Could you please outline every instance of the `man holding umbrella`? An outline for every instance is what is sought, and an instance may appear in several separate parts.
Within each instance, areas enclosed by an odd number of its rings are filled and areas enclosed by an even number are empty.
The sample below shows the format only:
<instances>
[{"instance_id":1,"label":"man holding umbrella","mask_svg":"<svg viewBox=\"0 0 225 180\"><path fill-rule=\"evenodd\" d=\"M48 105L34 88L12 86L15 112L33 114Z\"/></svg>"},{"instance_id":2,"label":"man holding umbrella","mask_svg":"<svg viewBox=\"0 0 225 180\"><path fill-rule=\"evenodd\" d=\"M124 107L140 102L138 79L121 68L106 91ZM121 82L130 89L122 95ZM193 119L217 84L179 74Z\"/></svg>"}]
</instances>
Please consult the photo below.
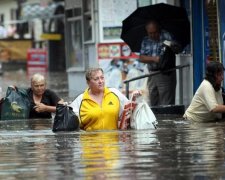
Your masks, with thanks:
<instances>
[{"instance_id":1,"label":"man holding umbrella","mask_svg":"<svg viewBox=\"0 0 225 180\"><path fill-rule=\"evenodd\" d=\"M157 75L150 77L149 80L150 102L151 106L174 104L175 102L176 76L176 71L174 70L175 64L175 56L174 52L180 52L190 43L190 24L186 9L182 7L175 6L163 3L157 3L149 6L139 7L128 16L122 23L123 23L121 35L121 39L128 44L132 52L140 52L140 61L148 64L150 72L158 71ZM173 47L174 43L167 43L172 40L180 44L178 47L174 46ZM166 47L165 49L165 45L171 44L170 48ZM171 70L168 72L169 68Z\"/></svg>"},{"instance_id":2,"label":"man holding umbrella","mask_svg":"<svg viewBox=\"0 0 225 180\"><path fill-rule=\"evenodd\" d=\"M159 65L160 61L160 57L163 55L164 51L164 47L163 43L167 40L168 41L173 41L172 37L170 33L160 28L159 23L153 20L151 20L146 23L145 29L146 27L147 36L143 38L142 45L141 43L140 58L140 62L149 64L148 65L149 73L159 71L161 70ZM161 73L151 76L148 81L149 94L150 102L151 106L164 105L175 104L176 79L176 70L165 73ZM170 69L175 67L175 54L171 56L170 57Z\"/></svg>"}]
</instances>

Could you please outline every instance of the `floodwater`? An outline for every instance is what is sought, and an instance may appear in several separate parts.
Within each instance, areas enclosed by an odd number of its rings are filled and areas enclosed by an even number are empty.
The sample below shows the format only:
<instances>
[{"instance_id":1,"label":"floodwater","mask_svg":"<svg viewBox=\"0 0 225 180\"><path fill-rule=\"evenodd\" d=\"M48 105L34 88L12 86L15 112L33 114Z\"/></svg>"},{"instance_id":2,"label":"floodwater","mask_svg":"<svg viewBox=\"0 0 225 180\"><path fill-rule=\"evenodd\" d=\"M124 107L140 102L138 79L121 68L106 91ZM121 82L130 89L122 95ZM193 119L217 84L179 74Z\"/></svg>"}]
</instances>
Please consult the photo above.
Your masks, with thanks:
<instances>
[{"instance_id":1,"label":"floodwater","mask_svg":"<svg viewBox=\"0 0 225 180\"><path fill-rule=\"evenodd\" d=\"M124 179L133 180L138 179L187 180L220 180L225 179L225 122L210 123L204 124L191 123L182 119L168 116L161 116L159 119L158 129L154 130L105 131L87 132L83 131L54 133L52 131L52 124L53 120L42 120L44 119L28 120L0 121L0 179L12 180L17 179L25 180L28 179L52 179L56 180L73 179L89 179L104 180L111 179L115 180ZM60 93L66 95L68 89L66 87L66 78L61 75L52 74L49 83ZM16 82L23 84L23 74L20 71L22 82L20 82L19 76L13 76L17 77ZM56 86L60 81L64 83L62 90ZM8 82L15 82L12 77L8 75ZM65 80L61 81L62 76Z\"/></svg>"}]
</instances>

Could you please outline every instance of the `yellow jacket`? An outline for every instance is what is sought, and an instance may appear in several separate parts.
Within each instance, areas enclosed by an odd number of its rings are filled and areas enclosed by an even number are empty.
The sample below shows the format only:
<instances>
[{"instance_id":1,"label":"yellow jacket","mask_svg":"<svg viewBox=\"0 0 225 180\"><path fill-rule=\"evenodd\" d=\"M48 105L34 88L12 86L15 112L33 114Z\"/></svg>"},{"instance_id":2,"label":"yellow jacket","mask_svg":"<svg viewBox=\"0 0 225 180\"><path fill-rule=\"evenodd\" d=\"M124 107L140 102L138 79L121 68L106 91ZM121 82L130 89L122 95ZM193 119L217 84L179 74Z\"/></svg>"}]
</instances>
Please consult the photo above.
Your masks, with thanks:
<instances>
[{"instance_id":1,"label":"yellow jacket","mask_svg":"<svg viewBox=\"0 0 225 180\"><path fill-rule=\"evenodd\" d=\"M73 107L74 112L77 114L80 120L80 128L88 131L95 130L109 130L118 129L118 121L121 114L124 106L129 100L118 90L114 88L109 88L105 87L104 92L103 100L101 106L93 100L91 98L89 94L88 93L88 89L85 90L83 94L79 95L71 104L70 106Z\"/></svg>"}]
</instances>

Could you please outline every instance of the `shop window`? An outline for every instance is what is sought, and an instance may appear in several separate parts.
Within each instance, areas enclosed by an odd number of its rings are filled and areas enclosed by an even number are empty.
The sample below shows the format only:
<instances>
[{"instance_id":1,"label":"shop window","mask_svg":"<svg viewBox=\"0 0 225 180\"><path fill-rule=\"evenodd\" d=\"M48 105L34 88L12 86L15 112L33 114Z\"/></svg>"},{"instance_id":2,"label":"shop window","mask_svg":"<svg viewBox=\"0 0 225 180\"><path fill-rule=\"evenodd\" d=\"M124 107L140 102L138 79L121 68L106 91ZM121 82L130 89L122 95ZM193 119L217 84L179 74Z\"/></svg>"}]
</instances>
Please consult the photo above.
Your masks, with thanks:
<instances>
[{"instance_id":1,"label":"shop window","mask_svg":"<svg viewBox=\"0 0 225 180\"><path fill-rule=\"evenodd\" d=\"M91 9L92 5L92 0L83 0L83 4L84 2L83 6L84 12L90 12L92 8Z\"/></svg>"},{"instance_id":2,"label":"shop window","mask_svg":"<svg viewBox=\"0 0 225 180\"><path fill-rule=\"evenodd\" d=\"M75 67L78 69L83 69L84 65L83 56L82 33L82 25L81 20L76 20L74 21L69 21L68 24L68 34L72 35L71 36L70 40L66 42L68 42L68 53L69 67Z\"/></svg>"},{"instance_id":3,"label":"shop window","mask_svg":"<svg viewBox=\"0 0 225 180\"><path fill-rule=\"evenodd\" d=\"M99 19L100 33L99 31L100 38L100 42L115 42L122 41L120 37L122 29L122 21L137 8L137 1L123 0L99 0Z\"/></svg>"},{"instance_id":4,"label":"shop window","mask_svg":"<svg viewBox=\"0 0 225 180\"><path fill-rule=\"evenodd\" d=\"M77 17L82 15L81 6L82 8L82 0L66 0L65 3L65 15L67 19L70 18Z\"/></svg>"},{"instance_id":5,"label":"shop window","mask_svg":"<svg viewBox=\"0 0 225 180\"><path fill-rule=\"evenodd\" d=\"M209 0L205 5L206 5L205 9L206 8L207 19L208 27L207 34L208 32L208 42L207 46L208 46L207 60L219 60L219 48L218 31L218 23L217 16L218 18L217 11L217 1L213 0Z\"/></svg>"},{"instance_id":6,"label":"shop window","mask_svg":"<svg viewBox=\"0 0 225 180\"><path fill-rule=\"evenodd\" d=\"M67 67L69 67L79 71L79 70L83 71L84 69L83 49L83 33L82 14L82 2L81 0L71 1L73 0L68 0L65 5L66 9L65 8L66 20L66 34L65 32L66 38L66 45Z\"/></svg>"},{"instance_id":7,"label":"shop window","mask_svg":"<svg viewBox=\"0 0 225 180\"><path fill-rule=\"evenodd\" d=\"M180 0L178 1L179 0L175 1L175 5L185 8L189 19L190 25L191 23L191 13L190 0ZM184 49L181 54L191 54L192 48L192 46L191 41Z\"/></svg>"},{"instance_id":8,"label":"shop window","mask_svg":"<svg viewBox=\"0 0 225 180\"><path fill-rule=\"evenodd\" d=\"M19 18L18 14L17 9L10 9L10 18L11 20L15 20L19 19Z\"/></svg>"},{"instance_id":9,"label":"shop window","mask_svg":"<svg viewBox=\"0 0 225 180\"><path fill-rule=\"evenodd\" d=\"M92 41L93 39L93 23L92 12L92 8L93 4L91 3L94 1L90 0L84 0L83 3L83 14L84 36L84 41L87 42Z\"/></svg>"},{"instance_id":10,"label":"shop window","mask_svg":"<svg viewBox=\"0 0 225 180\"><path fill-rule=\"evenodd\" d=\"M71 9L67 9L65 12L66 18L71 18L75 16L76 17L77 16L81 16L81 8L75 8Z\"/></svg>"},{"instance_id":11,"label":"shop window","mask_svg":"<svg viewBox=\"0 0 225 180\"><path fill-rule=\"evenodd\" d=\"M0 22L3 23L4 23L4 14L0 14Z\"/></svg>"},{"instance_id":12,"label":"shop window","mask_svg":"<svg viewBox=\"0 0 225 180\"><path fill-rule=\"evenodd\" d=\"M137 3L138 3L138 7L147 6L152 4L152 0L138 0Z\"/></svg>"}]
</instances>

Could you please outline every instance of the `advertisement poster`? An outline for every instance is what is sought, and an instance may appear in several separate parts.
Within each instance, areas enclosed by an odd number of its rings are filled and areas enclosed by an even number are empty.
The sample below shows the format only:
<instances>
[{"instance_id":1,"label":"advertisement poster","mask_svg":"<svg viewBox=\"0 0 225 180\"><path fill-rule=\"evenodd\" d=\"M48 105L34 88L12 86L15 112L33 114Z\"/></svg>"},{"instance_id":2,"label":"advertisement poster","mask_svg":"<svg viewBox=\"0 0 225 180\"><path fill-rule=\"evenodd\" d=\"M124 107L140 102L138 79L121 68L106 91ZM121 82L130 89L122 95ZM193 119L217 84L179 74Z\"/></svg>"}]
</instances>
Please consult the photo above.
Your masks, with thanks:
<instances>
[{"instance_id":1,"label":"advertisement poster","mask_svg":"<svg viewBox=\"0 0 225 180\"><path fill-rule=\"evenodd\" d=\"M139 76L143 75L148 74L146 64L141 63L138 61L139 55L135 53L132 53L129 47L124 43L102 43L98 44L98 59L100 67L104 70L106 85L106 86L111 87L117 88L125 94L125 85L122 81L129 79ZM147 78L146 78L134 81L129 84L129 88L130 92L131 92L136 89L145 90L146 88Z\"/></svg>"}]
</instances>

